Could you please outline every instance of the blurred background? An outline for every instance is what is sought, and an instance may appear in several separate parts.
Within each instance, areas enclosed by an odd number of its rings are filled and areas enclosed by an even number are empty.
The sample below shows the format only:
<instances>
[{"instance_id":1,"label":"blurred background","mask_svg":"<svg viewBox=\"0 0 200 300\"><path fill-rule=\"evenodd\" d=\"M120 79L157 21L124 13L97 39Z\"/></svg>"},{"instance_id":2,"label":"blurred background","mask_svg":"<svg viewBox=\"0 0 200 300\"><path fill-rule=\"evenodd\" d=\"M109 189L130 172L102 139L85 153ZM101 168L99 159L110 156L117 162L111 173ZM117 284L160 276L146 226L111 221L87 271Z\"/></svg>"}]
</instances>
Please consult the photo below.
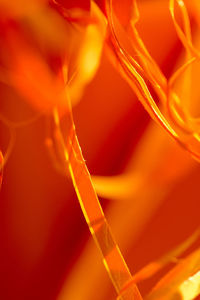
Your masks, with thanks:
<instances>
[{"instance_id":1,"label":"blurred background","mask_svg":"<svg viewBox=\"0 0 200 300\"><path fill-rule=\"evenodd\" d=\"M188 237L199 225L199 190L200 168L198 163L185 151L160 127L152 121L128 85L110 61L106 42L103 48L99 67L95 76L85 88L81 100L72 108L78 137L89 171L94 177L94 184L100 197L100 202L122 252L130 269L133 274L149 262L155 260ZM0 300L18 300L100 300L115 299L116 295L88 229L80 208L71 180L56 171L49 156L45 145L46 131L46 116L42 114L29 124L16 129L13 148L4 169L2 186L0 193ZM138 1L141 15L138 29L149 51L158 63L165 75L169 77L175 67L182 48L174 29L168 9L168 1ZM0 93L0 111L6 118L16 121L29 119L38 114L35 108L17 96L10 96L10 90L1 82ZM147 293L166 270L138 284L142 296ZM0 147L5 153L10 137L9 127L0 122ZM79 0L76 5L83 5ZM102 3L98 3L103 8Z\"/></svg>"}]
</instances>

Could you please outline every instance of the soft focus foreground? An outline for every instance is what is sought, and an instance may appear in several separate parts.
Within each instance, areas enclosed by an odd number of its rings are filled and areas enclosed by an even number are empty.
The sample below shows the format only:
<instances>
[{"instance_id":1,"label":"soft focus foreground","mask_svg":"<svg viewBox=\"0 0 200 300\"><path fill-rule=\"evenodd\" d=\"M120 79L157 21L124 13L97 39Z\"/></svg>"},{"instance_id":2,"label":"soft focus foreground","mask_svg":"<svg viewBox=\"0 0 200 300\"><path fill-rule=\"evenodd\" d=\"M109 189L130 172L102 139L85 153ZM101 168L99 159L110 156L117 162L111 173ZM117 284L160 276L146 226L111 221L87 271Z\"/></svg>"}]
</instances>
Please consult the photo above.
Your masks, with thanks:
<instances>
[{"instance_id":1,"label":"soft focus foreground","mask_svg":"<svg viewBox=\"0 0 200 300\"><path fill-rule=\"evenodd\" d=\"M121 299L196 299L200 293L200 285L199 172L200 143L199 132L199 69L200 5L198 0L187 1L159 0L98 1L30 0L20 0L12 2L0 0L0 97L0 200L0 273L1 277L0 300L19 299L94 300Z\"/></svg>"}]
</instances>

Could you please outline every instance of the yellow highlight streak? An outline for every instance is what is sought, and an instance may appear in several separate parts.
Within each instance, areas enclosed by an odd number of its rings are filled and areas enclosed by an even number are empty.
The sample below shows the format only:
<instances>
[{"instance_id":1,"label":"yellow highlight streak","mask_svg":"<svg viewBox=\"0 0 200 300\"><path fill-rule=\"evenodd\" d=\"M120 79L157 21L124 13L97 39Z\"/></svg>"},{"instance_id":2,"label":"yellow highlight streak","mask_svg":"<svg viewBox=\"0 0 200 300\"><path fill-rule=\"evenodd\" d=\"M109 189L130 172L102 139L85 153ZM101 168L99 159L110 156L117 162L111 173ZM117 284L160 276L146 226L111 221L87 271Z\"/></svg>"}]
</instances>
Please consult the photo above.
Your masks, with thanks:
<instances>
[{"instance_id":1,"label":"yellow highlight streak","mask_svg":"<svg viewBox=\"0 0 200 300\"><path fill-rule=\"evenodd\" d=\"M182 295L182 300L191 300L196 298L200 293L200 271L199 271L194 275L192 276L181 285L179 289L180 291L181 297Z\"/></svg>"},{"instance_id":2,"label":"yellow highlight streak","mask_svg":"<svg viewBox=\"0 0 200 300\"><path fill-rule=\"evenodd\" d=\"M178 139L178 136L164 116L162 115L150 93L145 81L140 74L136 63L134 67L132 61L134 60L130 61L130 57L125 50L121 45L116 35L115 30L114 19L112 7L112 0L107 0L107 11L109 24L112 35L111 42L113 46L113 49L117 58L121 65L121 69L122 73L128 81L131 87L132 87L138 98L141 102L152 118L163 126L167 131L171 135L176 139ZM156 86L159 86L158 81Z\"/></svg>"},{"instance_id":3,"label":"yellow highlight streak","mask_svg":"<svg viewBox=\"0 0 200 300\"><path fill-rule=\"evenodd\" d=\"M146 299L151 300L155 300L153 299L160 300L166 300L180 298L180 288L182 293L183 291L184 282L187 282L189 278L199 271L200 269L200 249L195 250L197 251L192 252L189 256L182 260L170 271L158 282ZM186 300L193 299L192 297L196 292L197 291L196 284L192 285L190 285L191 288L189 294L184 295L188 298L183 298ZM197 275L197 279L199 280L199 278Z\"/></svg>"},{"instance_id":4,"label":"yellow highlight streak","mask_svg":"<svg viewBox=\"0 0 200 300\"><path fill-rule=\"evenodd\" d=\"M185 1L171 0L169 2L169 7L172 18L177 34L185 48L186 48L186 50L194 56L198 58L200 58L200 53L193 45L191 40L190 25L189 17L184 2ZM176 19L175 14L175 10L174 6L175 2L176 1L180 8L184 23L186 33L183 32Z\"/></svg>"},{"instance_id":5,"label":"yellow highlight streak","mask_svg":"<svg viewBox=\"0 0 200 300\"><path fill-rule=\"evenodd\" d=\"M176 71L168 82L148 52L135 27L139 18L139 14L136 0L133 0L132 11L131 17L129 21L131 25L129 31L121 25L113 10L113 0L106 0L106 6L110 31L109 43L114 59L117 63L122 76L126 79L138 98L152 118L158 123L178 142L180 146L189 151L195 159L199 160L200 156L200 151L194 133L197 126L197 121L192 118L189 110L191 102L190 96L191 92L191 73L184 74L187 84L187 88L183 86L184 96L182 102L172 88L175 82L187 69L195 61L200 58L200 52L193 46L192 42L190 22L187 10L183 1L176 1L180 8L183 21L184 31L179 25L175 17L174 6L175 0L169 0L169 8L176 31L187 52L187 62ZM135 56L131 55L123 46L121 40L121 36L126 36L127 40L136 54ZM149 89L149 84L155 91L159 100L159 107ZM180 107L178 103L183 104Z\"/></svg>"},{"instance_id":6,"label":"yellow highlight streak","mask_svg":"<svg viewBox=\"0 0 200 300\"><path fill-rule=\"evenodd\" d=\"M70 131L68 137L67 143L65 143L61 130L59 120L59 116L56 108L54 111L54 117L55 127L54 136L62 149L65 156L66 167L69 169L75 190L78 197L81 208L92 235L103 257L103 262L117 292L120 297L119 299L141 300L142 298L137 287L134 283L126 289L125 287L132 278L131 274L117 245L113 237L109 226L105 217L92 183L90 175L84 160L76 134L71 110L69 108L70 114L68 115L70 124ZM131 295L127 299L127 293ZM121 290L124 293L121 295Z\"/></svg>"}]
</instances>

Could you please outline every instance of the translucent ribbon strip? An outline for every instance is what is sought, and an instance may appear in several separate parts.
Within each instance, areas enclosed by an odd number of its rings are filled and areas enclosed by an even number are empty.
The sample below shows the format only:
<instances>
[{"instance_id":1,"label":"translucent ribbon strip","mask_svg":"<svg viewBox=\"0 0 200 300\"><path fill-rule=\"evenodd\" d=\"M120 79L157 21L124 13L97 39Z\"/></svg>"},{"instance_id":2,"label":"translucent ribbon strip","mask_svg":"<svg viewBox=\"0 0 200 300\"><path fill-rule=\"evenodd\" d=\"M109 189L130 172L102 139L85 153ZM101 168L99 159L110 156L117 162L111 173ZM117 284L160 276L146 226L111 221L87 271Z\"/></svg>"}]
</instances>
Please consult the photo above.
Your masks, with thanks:
<instances>
[{"instance_id":1,"label":"translucent ribbon strip","mask_svg":"<svg viewBox=\"0 0 200 300\"><path fill-rule=\"evenodd\" d=\"M103 262L116 290L118 295L118 299L129 300L141 300L142 298L136 285L132 281L132 277L118 246L114 239L100 204L96 193L92 183L90 175L83 157L76 133L71 111L69 111L70 127L70 131L67 139L67 143L65 143L63 135L61 131L59 116L56 109L54 112L54 120L55 124L54 139L60 149L62 148L64 155L66 164L68 167L79 202L90 231L95 241L103 256Z\"/></svg>"},{"instance_id":2,"label":"translucent ribbon strip","mask_svg":"<svg viewBox=\"0 0 200 300\"><path fill-rule=\"evenodd\" d=\"M119 70L128 82L145 108L152 118L158 123L184 148L188 151L198 160L200 160L199 131L199 119L192 117L189 108L192 102L191 95L191 74L189 68L192 64L199 60L200 56L199 52L193 45L192 41L190 21L186 6L182 0L176 0L177 5L180 9L183 25L183 30L180 26L175 16L175 0L170 0L169 3L169 8L176 32L186 51L186 61L172 76L168 81L162 73L156 63L148 52L135 26L139 18L139 14L136 0L132 0L132 6L129 10L129 17L126 26L121 24L114 10L114 0L106 0L106 7L110 34L108 39L108 43L112 52L112 56ZM184 74L187 84L182 83L182 91L184 91L184 100L175 92L175 86L180 78ZM156 92L157 98L154 97L149 86ZM128 43L129 47L123 46L124 42ZM159 107L156 101L159 99Z\"/></svg>"}]
</instances>

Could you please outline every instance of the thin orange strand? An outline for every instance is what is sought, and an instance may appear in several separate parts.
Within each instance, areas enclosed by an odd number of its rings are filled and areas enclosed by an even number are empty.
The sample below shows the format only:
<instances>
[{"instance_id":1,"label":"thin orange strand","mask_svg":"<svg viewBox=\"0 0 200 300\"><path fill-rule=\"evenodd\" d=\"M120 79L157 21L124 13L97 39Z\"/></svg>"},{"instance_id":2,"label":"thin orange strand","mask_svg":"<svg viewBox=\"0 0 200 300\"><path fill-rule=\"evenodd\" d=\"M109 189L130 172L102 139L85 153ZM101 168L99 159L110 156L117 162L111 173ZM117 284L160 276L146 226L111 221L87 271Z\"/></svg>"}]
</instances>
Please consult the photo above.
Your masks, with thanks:
<instances>
[{"instance_id":1,"label":"thin orange strand","mask_svg":"<svg viewBox=\"0 0 200 300\"><path fill-rule=\"evenodd\" d=\"M59 117L57 110L54 110L54 115L55 129L54 136L62 148L65 156L65 161L69 170L78 199L85 218L91 233L103 257L103 262L107 271L118 294L118 299L129 300L143 300L135 283L132 283L129 287L128 282L132 282L132 276L123 257L117 244L114 239L100 204L95 190L92 183L91 177L83 157L76 133L71 110L69 110L70 132L68 136L67 145L65 142L61 131Z\"/></svg>"}]
</instances>

